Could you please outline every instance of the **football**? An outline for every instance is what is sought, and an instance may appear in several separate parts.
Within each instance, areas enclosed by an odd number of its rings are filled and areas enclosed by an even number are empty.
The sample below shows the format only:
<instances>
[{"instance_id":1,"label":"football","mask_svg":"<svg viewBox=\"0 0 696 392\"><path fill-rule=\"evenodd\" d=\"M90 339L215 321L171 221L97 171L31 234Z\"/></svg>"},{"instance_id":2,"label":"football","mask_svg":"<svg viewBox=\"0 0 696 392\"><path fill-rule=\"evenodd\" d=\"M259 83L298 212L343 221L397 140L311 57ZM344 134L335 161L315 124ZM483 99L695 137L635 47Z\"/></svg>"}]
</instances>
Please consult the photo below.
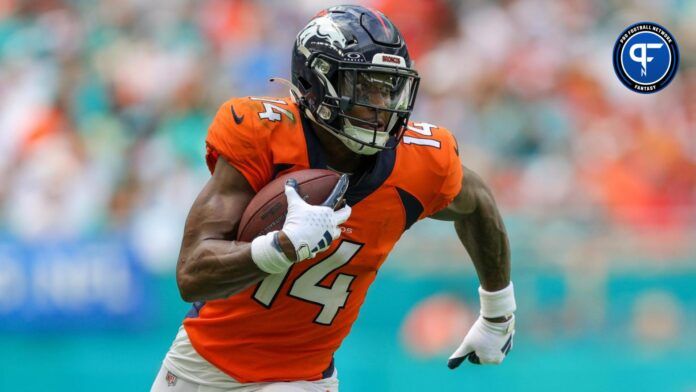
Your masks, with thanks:
<instances>
[{"instance_id":1,"label":"football","mask_svg":"<svg viewBox=\"0 0 696 392\"><path fill-rule=\"evenodd\" d=\"M243 213L237 233L237 241L251 242L257 236L282 228L287 211L287 201L284 191L284 185L288 179L294 179L297 183L298 194L309 204L316 205L324 203L331 195L334 188L342 176L332 171L320 169L306 169L285 174L273 180L258 192L250 202Z\"/></svg>"}]
</instances>

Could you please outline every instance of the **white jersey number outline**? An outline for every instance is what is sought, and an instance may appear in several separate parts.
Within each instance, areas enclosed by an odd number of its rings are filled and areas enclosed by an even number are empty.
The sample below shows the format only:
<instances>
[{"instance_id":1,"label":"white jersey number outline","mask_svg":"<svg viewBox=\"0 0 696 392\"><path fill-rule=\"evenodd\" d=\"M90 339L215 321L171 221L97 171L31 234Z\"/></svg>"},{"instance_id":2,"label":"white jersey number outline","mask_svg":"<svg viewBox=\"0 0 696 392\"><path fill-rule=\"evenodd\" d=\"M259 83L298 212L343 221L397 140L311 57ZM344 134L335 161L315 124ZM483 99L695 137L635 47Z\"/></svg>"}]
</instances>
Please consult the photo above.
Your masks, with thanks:
<instances>
[{"instance_id":1,"label":"white jersey number outline","mask_svg":"<svg viewBox=\"0 0 696 392\"><path fill-rule=\"evenodd\" d=\"M328 275L350 262L364 245L344 240L333 253L306 270L294 280L288 292L290 297L316 304L322 307L314 322L323 325L331 325L340 309L344 308L350 293L350 286L356 276L339 273L328 287L320 284ZM289 274L290 269L284 273L268 275L258 286L253 295L254 299L265 307L270 309L281 288Z\"/></svg>"},{"instance_id":2,"label":"white jersey number outline","mask_svg":"<svg viewBox=\"0 0 696 392\"><path fill-rule=\"evenodd\" d=\"M266 119L270 121L280 121L283 115L287 116L290 120L294 122L294 114L290 111L284 108L282 108L276 105L277 104L287 105L286 101L280 100L276 100L263 98L251 97L249 98L252 100L263 102L264 107L265 111L258 113L260 119Z\"/></svg>"},{"instance_id":3,"label":"white jersey number outline","mask_svg":"<svg viewBox=\"0 0 696 392\"><path fill-rule=\"evenodd\" d=\"M442 147L440 141L432 139L418 138L404 135L402 140L406 144L413 144L438 148ZM432 136L432 132L431 129L438 127L432 124L426 123L413 123L413 126L410 125L406 128L409 130L417 133L424 136Z\"/></svg>"}]
</instances>

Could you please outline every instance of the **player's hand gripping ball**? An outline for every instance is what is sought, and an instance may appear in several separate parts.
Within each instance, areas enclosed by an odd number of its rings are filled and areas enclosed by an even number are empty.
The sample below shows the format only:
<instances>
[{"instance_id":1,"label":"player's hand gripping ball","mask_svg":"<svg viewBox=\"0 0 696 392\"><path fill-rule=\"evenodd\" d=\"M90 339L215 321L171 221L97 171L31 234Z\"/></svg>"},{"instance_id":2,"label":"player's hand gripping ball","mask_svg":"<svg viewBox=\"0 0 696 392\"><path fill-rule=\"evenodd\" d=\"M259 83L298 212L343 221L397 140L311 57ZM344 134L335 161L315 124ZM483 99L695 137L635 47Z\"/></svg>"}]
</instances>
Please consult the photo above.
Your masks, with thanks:
<instances>
[{"instance_id":1,"label":"player's hand gripping ball","mask_svg":"<svg viewBox=\"0 0 696 392\"><path fill-rule=\"evenodd\" d=\"M251 201L244 213L238 231L238 241L251 241L251 251L253 260L261 270L270 274L281 273L289 268L294 263L313 258L316 254L328 249L332 242L342 235L339 226L350 217L351 208L346 205L336 211L339 206L345 204L343 198L348 186L348 176L325 170L304 170L287 174L276 179L263 188ZM295 257L291 258L282 249L279 237L281 229L294 249Z\"/></svg>"},{"instance_id":2,"label":"player's hand gripping ball","mask_svg":"<svg viewBox=\"0 0 696 392\"><path fill-rule=\"evenodd\" d=\"M348 179L333 171L320 169L309 169L297 171L282 175L272 181L265 186L251 199L242 216L237 233L237 241L250 242L257 237L283 228L288 210L288 200L286 190L286 183L290 179L296 192L305 203L311 205L325 205L335 207L341 202L348 184Z\"/></svg>"}]
</instances>

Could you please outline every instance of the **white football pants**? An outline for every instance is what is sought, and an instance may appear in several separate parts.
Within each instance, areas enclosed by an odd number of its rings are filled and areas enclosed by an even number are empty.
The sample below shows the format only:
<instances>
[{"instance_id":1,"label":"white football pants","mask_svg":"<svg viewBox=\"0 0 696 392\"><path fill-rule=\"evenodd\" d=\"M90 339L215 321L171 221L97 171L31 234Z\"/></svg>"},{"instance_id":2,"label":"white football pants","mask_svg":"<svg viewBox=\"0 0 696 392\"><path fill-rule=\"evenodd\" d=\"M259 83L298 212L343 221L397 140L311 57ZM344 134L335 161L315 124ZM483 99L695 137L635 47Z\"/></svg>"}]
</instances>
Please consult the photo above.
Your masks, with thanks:
<instances>
[{"instance_id":1,"label":"white football pants","mask_svg":"<svg viewBox=\"0 0 696 392\"><path fill-rule=\"evenodd\" d=\"M236 386L228 388L221 388L210 386L201 385L186 381L167 369L163 364L151 388L150 392L287 392L338 392L338 381L336 371L332 377L315 381L276 382L254 383L240 383Z\"/></svg>"}]
</instances>

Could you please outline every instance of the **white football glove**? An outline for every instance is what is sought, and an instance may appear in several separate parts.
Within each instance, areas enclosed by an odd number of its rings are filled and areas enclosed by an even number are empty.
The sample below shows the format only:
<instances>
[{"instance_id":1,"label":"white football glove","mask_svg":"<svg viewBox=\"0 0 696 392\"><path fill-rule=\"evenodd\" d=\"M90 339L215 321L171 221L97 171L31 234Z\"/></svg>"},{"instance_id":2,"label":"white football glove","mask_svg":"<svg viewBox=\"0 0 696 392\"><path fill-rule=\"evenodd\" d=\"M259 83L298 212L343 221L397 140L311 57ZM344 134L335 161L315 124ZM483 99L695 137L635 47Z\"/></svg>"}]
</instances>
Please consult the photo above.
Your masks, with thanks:
<instances>
[{"instance_id":1,"label":"white football glove","mask_svg":"<svg viewBox=\"0 0 696 392\"><path fill-rule=\"evenodd\" d=\"M314 206L305 202L296 190L297 182L293 179L286 181L285 192L288 204L288 210L282 230L294 247L296 254L296 262L312 258L329 247L332 242L340 236L341 231L338 226L346 221L351 213L351 208L347 205L337 211L333 209L342 201L348 185L348 175L342 175L330 195L322 205ZM285 272L293 263L282 250L278 241L278 231L274 231L256 238L251 243L251 251L252 259L261 270L270 274Z\"/></svg>"},{"instance_id":2,"label":"white football glove","mask_svg":"<svg viewBox=\"0 0 696 392\"><path fill-rule=\"evenodd\" d=\"M514 312L516 308L513 286L511 282L507 288L494 292L488 292L479 287L479 292L481 300L481 314L471 328L457 350L453 353L448 362L448 368L455 369L466 359L475 364L500 364L512 348L515 323ZM504 322L492 322L483 317L495 318L509 316L508 320Z\"/></svg>"},{"instance_id":3,"label":"white football glove","mask_svg":"<svg viewBox=\"0 0 696 392\"><path fill-rule=\"evenodd\" d=\"M340 237L341 231L338 226L346 221L351 213L351 208L347 205L337 211L326 205L329 201L319 206L314 206L305 202L293 186L285 184L285 193L288 203L288 212L282 230L294 246L297 256L296 262L315 257L315 255L327 249L334 240Z\"/></svg>"}]
</instances>

